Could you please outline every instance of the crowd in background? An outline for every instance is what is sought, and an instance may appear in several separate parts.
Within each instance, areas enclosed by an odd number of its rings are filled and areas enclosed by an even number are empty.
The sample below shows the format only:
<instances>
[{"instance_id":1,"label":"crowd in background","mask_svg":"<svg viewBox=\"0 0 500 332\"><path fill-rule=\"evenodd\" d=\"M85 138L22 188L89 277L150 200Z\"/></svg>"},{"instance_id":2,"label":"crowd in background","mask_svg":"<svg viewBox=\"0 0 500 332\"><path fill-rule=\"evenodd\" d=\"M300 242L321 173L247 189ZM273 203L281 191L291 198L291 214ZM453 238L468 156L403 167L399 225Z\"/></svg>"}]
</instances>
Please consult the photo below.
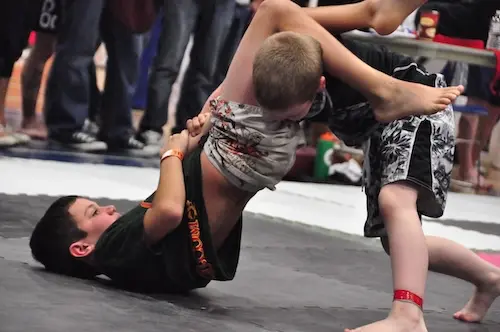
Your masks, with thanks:
<instances>
[{"instance_id":1,"label":"crowd in background","mask_svg":"<svg viewBox=\"0 0 500 332\"><path fill-rule=\"evenodd\" d=\"M1 28L0 39L4 46L0 67L0 147L6 148L28 143L32 140L44 140L67 149L89 152L115 151L141 157L157 157L169 114L170 102L174 84L179 78L186 51L190 44L189 61L182 80L171 132L178 132L184 128L186 120L197 114L212 91L221 83L244 31L261 0L162 0L155 3L159 8L155 23L147 33L132 32L117 16L112 7L113 0L17 0L2 2L0 13ZM460 166L458 177L468 182L481 182L475 163L481 150L487 146L493 129L500 115L500 98L492 94L487 85L495 73L494 69L450 63L445 67L449 82L465 84L469 103L485 106L489 115L481 120L476 116L462 116L459 128L460 134L466 138L478 137L480 144L459 146ZM436 33L453 37L486 41L491 17L500 6L496 0L429 0L420 10L436 9L441 13ZM18 60L33 30L36 38L24 63L21 76L22 90L22 122L19 130L8 126L5 115L5 102L9 81L14 63ZM102 43L105 47L107 56L105 71L105 83L102 90L98 88L94 55ZM35 112L45 65L52 56L53 60L47 79L42 118ZM133 108L142 108L143 114L138 126L134 128L132 112ZM357 0L319 0L318 5L334 5L350 3ZM144 95L144 104L134 105L138 92ZM309 1L295 1L304 7Z\"/></svg>"}]
</instances>

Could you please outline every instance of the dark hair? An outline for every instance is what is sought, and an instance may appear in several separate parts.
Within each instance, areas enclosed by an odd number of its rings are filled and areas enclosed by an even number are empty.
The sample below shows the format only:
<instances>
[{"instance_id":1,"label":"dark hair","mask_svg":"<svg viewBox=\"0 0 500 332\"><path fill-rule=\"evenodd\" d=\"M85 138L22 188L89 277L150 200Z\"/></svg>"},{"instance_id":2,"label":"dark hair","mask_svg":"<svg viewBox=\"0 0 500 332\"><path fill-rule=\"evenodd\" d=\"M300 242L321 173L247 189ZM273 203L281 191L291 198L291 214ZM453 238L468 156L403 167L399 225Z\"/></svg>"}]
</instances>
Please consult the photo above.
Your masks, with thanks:
<instances>
[{"instance_id":1,"label":"dark hair","mask_svg":"<svg viewBox=\"0 0 500 332\"><path fill-rule=\"evenodd\" d=\"M69 212L69 209L79 196L65 196L59 198L51 205L37 224L31 236L30 242L30 246L33 258L45 266L49 271L74 277L84 278L88 279L97 275L96 270L82 259L74 257L69 250L71 244L86 237L87 233L78 228L75 221Z\"/></svg>"}]
</instances>

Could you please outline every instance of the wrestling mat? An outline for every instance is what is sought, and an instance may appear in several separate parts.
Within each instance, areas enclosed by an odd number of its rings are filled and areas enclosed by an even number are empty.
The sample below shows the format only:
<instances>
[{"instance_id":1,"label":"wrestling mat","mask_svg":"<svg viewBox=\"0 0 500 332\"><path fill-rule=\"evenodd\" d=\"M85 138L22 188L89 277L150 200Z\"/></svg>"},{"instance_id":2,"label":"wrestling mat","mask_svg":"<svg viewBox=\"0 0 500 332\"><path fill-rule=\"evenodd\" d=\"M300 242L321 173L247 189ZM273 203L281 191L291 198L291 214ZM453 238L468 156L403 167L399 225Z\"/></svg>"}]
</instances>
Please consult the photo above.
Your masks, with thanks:
<instances>
[{"instance_id":1,"label":"wrestling mat","mask_svg":"<svg viewBox=\"0 0 500 332\"><path fill-rule=\"evenodd\" d=\"M242 255L236 279L231 282L210 284L208 288L182 296L159 295L155 296L125 292L115 288L103 281L84 281L55 275L44 271L31 258L28 246L29 234L34 224L54 197L45 196L0 194L0 332L29 331L45 332L88 331L201 331L205 332L234 331L242 332L259 331L305 331L309 332L338 331L384 318L391 303L391 274L389 260L374 244L357 237L276 220L270 220L248 212L245 217ZM430 273L427 290L425 312L429 331L450 332L486 331L497 332L500 326L500 300L495 304L483 324L470 325L454 321L450 316L466 302L472 290L470 286L462 282ZM120 211L134 206L135 201L100 199L102 203L114 203Z\"/></svg>"}]
</instances>

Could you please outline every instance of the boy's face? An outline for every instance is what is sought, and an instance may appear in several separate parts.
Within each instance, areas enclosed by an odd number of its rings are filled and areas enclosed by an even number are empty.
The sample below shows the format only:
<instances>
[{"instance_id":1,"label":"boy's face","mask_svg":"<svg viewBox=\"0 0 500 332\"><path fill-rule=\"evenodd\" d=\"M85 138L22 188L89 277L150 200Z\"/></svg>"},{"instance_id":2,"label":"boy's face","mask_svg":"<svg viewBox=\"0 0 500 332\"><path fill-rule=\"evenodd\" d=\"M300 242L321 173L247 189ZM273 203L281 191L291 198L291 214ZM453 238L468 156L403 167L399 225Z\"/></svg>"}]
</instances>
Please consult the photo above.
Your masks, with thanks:
<instances>
[{"instance_id":1,"label":"boy's face","mask_svg":"<svg viewBox=\"0 0 500 332\"><path fill-rule=\"evenodd\" d=\"M73 255L77 257L83 257L91 253L95 245L102 234L107 228L117 220L120 216L115 207L111 205L107 206L100 206L95 202L82 198L78 198L70 207L68 211L74 219L78 228L87 233L87 237L71 245L70 250Z\"/></svg>"},{"instance_id":2,"label":"boy's face","mask_svg":"<svg viewBox=\"0 0 500 332\"><path fill-rule=\"evenodd\" d=\"M299 121L303 119L308 113L312 105L312 101L308 101L301 104L297 104L282 110L272 110L269 115L272 120L284 120Z\"/></svg>"},{"instance_id":3,"label":"boy's face","mask_svg":"<svg viewBox=\"0 0 500 332\"><path fill-rule=\"evenodd\" d=\"M293 121L300 121L306 117L310 110L313 104L313 100L310 100L303 103L294 105L283 110L273 110L269 113L269 117L274 120L285 120L285 119ZM326 88L326 80L324 76L321 76L317 90L318 92Z\"/></svg>"}]
</instances>

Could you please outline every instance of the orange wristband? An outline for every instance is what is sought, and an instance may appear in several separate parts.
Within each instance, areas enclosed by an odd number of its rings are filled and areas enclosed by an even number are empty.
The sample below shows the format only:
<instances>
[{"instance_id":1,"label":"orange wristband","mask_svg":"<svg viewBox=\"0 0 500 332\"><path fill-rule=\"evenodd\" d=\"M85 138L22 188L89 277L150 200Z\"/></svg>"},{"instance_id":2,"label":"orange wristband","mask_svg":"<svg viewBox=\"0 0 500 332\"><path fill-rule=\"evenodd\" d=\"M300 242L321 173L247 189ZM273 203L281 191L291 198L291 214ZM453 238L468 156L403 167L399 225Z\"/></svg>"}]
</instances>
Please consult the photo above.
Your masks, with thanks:
<instances>
[{"instance_id":1,"label":"orange wristband","mask_svg":"<svg viewBox=\"0 0 500 332\"><path fill-rule=\"evenodd\" d=\"M167 151L161 156L160 163L165 159L172 156L179 158L182 161L184 157L184 154L180 151L176 149L171 149Z\"/></svg>"}]
</instances>

